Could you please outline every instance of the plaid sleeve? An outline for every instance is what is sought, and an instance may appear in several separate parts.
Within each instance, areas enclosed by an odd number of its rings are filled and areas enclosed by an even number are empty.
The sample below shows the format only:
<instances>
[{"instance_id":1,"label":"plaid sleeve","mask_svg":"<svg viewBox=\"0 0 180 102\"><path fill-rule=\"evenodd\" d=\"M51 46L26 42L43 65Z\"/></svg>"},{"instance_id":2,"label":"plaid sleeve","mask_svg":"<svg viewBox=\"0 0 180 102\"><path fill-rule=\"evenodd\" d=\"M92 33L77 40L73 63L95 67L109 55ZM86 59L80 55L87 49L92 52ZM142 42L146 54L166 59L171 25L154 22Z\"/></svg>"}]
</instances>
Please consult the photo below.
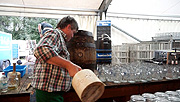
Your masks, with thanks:
<instances>
[{"instance_id":1,"label":"plaid sleeve","mask_svg":"<svg viewBox=\"0 0 180 102\"><path fill-rule=\"evenodd\" d=\"M44 63L49 59L53 57L58 55L58 53L56 49L58 49L58 43L59 45L58 41L59 37L58 34L57 34L53 32L49 32L49 33L45 35L46 36L42 38L39 43L37 47L34 52L34 55L37 59L38 60L42 63Z\"/></svg>"}]
</instances>

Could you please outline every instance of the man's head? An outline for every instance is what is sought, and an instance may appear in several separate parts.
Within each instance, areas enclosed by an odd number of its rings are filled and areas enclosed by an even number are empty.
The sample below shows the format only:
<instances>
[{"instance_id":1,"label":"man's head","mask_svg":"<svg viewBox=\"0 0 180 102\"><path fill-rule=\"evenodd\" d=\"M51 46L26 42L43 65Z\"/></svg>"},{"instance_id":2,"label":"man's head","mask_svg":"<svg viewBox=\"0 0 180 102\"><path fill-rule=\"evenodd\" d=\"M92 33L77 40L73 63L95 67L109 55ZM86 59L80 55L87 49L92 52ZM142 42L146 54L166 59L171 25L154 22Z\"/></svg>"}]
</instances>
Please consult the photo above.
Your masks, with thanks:
<instances>
[{"instance_id":1,"label":"man's head","mask_svg":"<svg viewBox=\"0 0 180 102\"><path fill-rule=\"evenodd\" d=\"M53 28L53 26L51 24L43 22L43 23L38 24L38 28L40 36L41 37L43 37L44 33L49 30Z\"/></svg>"},{"instance_id":2,"label":"man's head","mask_svg":"<svg viewBox=\"0 0 180 102\"><path fill-rule=\"evenodd\" d=\"M68 16L63 18L62 18L59 23L58 23L56 28L60 29L65 33L67 37L67 41L69 41L74 35L74 33L77 33L78 29L78 25L77 21L72 17Z\"/></svg>"}]
</instances>

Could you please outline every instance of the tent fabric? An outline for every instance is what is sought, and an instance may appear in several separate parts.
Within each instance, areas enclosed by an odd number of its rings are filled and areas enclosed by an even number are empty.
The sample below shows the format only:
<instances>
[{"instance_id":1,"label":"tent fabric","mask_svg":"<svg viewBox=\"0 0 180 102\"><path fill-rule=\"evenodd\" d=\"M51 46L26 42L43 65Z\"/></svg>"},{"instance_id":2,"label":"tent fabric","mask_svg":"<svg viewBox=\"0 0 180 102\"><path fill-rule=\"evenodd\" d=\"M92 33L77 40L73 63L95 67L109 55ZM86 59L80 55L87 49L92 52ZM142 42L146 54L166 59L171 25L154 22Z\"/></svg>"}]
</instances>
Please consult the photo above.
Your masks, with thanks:
<instances>
[{"instance_id":1,"label":"tent fabric","mask_svg":"<svg viewBox=\"0 0 180 102\"><path fill-rule=\"evenodd\" d=\"M64 0L66 1L62 0L49 0L51 1L47 0L1 0L0 3L0 4L13 5L20 5L26 7L35 7L50 8L59 8L74 9L82 9L86 10L87 9L92 10L90 9L94 10L98 10L98 9L100 6L103 0Z\"/></svg>"},{"instance_id":2,"label":"tent fabric","mask_svg":"<svg viewBox=\"0 0 180 102\"><path fill-rule=\"evenodd\" d=\"M148 19L126 18L121 18L107 17L107 19L111 19L112 24L113 24L117 26L130 34L134 36L143 41L151 41L152 39L152 37L154 37L159 33L176 32L180 32L180 21L176 20L160 20L158 19L154 20ZM119 31L113 27L110 28L112 28L111 32L112 36L112 44L115 45L122 45L122 43L136 43L138 42L125 34Z\"/></svg>"},{"instance_id":3,"label":"tent fabric","mask_svg":"<svg viewBox=\"0 0 180 102\"><path fill-rule=\"evenodd\" d=\"M138 18L142 19L146 18L151 19L165 19L180 20L180 10L179 12L180 6L180 0L113 0L111 3L111 5L109 5L107 13L107 16L116 17L123 17Z\"/></svg>"},{"instance_id":4,"label":"tent fabric","mask_svg":"<svg viewBox=\"0 0 180 102\"><path fill-rule=\"evenodd\" d=\"M104 0L65 0L67 1L61 0L50 0L52 1L46 0L0 0L0 15L9 16L14 16L33 17L37 17L52 18L56 18L60 19L64 17L65 16L69 15L75 18L77 21L79 25L79 29L84 30L86 30L92 32L95 37L96 35L96 22L99 18L98 16L99 10L98 10L101 5L103 1Z\"/></svg>"},{"instance_id":5,"label":"tent fabric","mask_svg":"<svg viewBox=\"0 0 180 102\"><path fill-rule=\"evenodd\" d=\"M97 28L96 25L96 21L100 18L97 16L79 16L77 15L73 17L77 20L77 21L79 25L79 29L82 30L84 30L92 32L93 35L95 40L96 40L97 32L96 33Z\"/></svg>"},{"instance_id":6,"label":"tent fabric","mask_svg":"<svg viewBox=\"0 0 180 102\"><path fill-rule=\"evenodd\" d=\"M18 16L38 17L56 18L59 18L61 14L62 15L95 15L97 16L99 12L99 8L101 5L103 1L103 0L66 0L67 1L61 0L50 0L52 1L46 0L0 0L0 15Z\"/></svg>"},{"instance_id":7,"label":"tent fabric","mask_svg":"<svg viewBox=\"0 0 180 102\"><path fill-rule=\"evenodd\" d=\"M68 15L75 17L79 25L79 29L84 30L86 30L92 32L95 37L96 35L96 21L99 20L99 7L102 5L103 1L104 0L64 0L50 0L52 1L46 0L0 0L0 15L9 16L14 16L33 17L56 18L60 19ZM109 0L105 0L107 1Z\"/></svg>"},{"instance_id":8,"label":"tent fabric","mask_svg":"<svg viewBox=\"0 0 180 102\"><path fill-rule=\"evenodd\" d=\"M9 4L4 5L0 4L0 15L18 16L37 17L42 17L53 18L57 18L61 16L62 15L92 15L96 16L98 15L97 11L99 10L91 10L87 9L89 10L73 9L74 10L70 9L62 8L44 7L40 7L30 6L14 5L10 5Z\"/></svg>"},{"instance_id":9,"label":"tent fabric","mask_svg":"<svg viewBox=\"0 0 180 102\"><path fill-rule=\"evenodd\" d=\"M44 11L46 9L52 11L53 9L65 11L85 11L89 13L90 12L99 12L100 8L101 8L103 3L108 5L105 5L106 9L107 7L107 13L129 14L133 14L150 15L170 15L174 16L179 17L180 12L179 10L180 4L180 0L148 0L150 1L142 0L97 0L54 0L48 1L50 0L0 0L0 7L4 6L6 9L10 9L7 11L32 12L38 12L37 10L42 13L47 13L45 12L41 12ZM1 11L5 9L0 8ZM71 13L69 12L65 13L67 14ZM110 6L109 4L110 2Z\"/></svg>"},{"instance_id":10,"label":"tent fabric","mask_svg":"<svg viewBox=\"0 0 180 102\"><path fill-rule=\"evenodd\" d=\"M113 24L114 24L120 28L143 41L150 40L156 33L171 32L180 32L180 13L179 9L180 5L180 0L148 0L150 1L144 0L64 0L50 0L52 1L46 0L0 0L0 15L17 16L40 17L53 18L57 18L61 19L63 17L67 15L73 16L78 22L81 30L87 30L93 33L95 40L96 38L96 21L100 19L100 13L107 9L107 14L103 14L102 20L111 20ZM124 34L116 29L111 27L112 40L114 45L120 45L123 43L131 43L138 42ZM108 5L101 6L106 3ZM110 1L112 3L109 5ZM105 7L105 9L102 8Z\"/></svg>"}]
</instances>

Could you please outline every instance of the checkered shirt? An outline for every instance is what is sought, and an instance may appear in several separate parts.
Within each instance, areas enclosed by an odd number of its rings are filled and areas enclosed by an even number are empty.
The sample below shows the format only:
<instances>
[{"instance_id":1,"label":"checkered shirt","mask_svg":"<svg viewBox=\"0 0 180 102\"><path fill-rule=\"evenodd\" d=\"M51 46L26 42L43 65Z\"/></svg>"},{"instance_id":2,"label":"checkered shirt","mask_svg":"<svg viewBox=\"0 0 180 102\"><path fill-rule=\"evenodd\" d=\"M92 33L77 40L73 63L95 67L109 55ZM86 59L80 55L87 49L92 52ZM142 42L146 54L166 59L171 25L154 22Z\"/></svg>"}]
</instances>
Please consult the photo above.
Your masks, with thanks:
<instances>
[{"instance_id":1,"label":"checkered shirt","mask_svg":"<svg viewBox=\"0 0 180 102\"><path fill-rule=\"evenodd\" d=\"M55 56L59 56L58 55L64 58L69 60L69 53L65 44L65 39L66 39L65 35L67 35L60 30L58 29L54 29L56 30L51 30L47 32L39 42L36 49L35 48L34 54L36 58L36 60L34 70L34 77L32 82L32 86L37 89L50 92L57 91L67 91L70 89L71 85L72 78L70 76L68 72L65 68L61 68L61 67L46 63L47 60Z\"/></svg>"}]
</instances>

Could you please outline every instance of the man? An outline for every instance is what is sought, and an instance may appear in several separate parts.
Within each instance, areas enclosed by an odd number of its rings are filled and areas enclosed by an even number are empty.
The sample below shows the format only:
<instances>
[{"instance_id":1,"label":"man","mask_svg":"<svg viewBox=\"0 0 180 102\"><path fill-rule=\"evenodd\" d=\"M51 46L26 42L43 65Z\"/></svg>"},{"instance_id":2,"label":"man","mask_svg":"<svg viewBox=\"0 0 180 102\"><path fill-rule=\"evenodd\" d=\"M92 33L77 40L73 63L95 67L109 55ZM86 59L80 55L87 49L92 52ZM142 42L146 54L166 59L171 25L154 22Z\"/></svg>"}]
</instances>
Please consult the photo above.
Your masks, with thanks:
<instances>
[{"instance_id":1,"label":"man","mask_svg":"<svg viewBox=\"0 0 180 102\"><path fill-rule=\"evenodd\" d=\"M41 22L43 23L38 24L38 29L41 39L43 36L46 32L46 31L54 29L52 28L54 27L50 24L45 22Z\"/></svg>"},{"instance_id":2,"label":"man","mask_svg":"<svg viewBox=\"0 0 180 102\"><path fill-rule=\"evenodd\" d=\"M53 30L53 26L50 24L45 22L41 22L43 23L38 24L38 31L40 35L40 39L41 38L44 36L42 35L46 35L44 34L50 30ZM26 58L27 62L35 62L36 58L35 59L34 55L28 55ZM31 50L34 50L35 47L34 46ZM33 52L34 51L32 51L32 52ZM26 62L26 64L27 64L27 63Z\"/></svg>"},{"instance_id":3,"label":"man","mask_svg":"<svg viewBox=\"0 0 180 102\"><path fill-rule=\"evenodd\" d=\"M78 30L78 25L75 19L69 16L62 18L60 22L57 25L56 29L54 30L49 30L41 39L38 44L37 47L34 52L34 56L36 57L34 76L33 80L32 85L36 90L36 98L37 102L63 102L63 96L62 98L63 93L69 90L71 86L71 82L72 78L77 72L81 70L81 67L69 61L69 53L65 44L65 42L70 40L73 36L75 32L76 34Z\"/></svg>"}]
</instances>

